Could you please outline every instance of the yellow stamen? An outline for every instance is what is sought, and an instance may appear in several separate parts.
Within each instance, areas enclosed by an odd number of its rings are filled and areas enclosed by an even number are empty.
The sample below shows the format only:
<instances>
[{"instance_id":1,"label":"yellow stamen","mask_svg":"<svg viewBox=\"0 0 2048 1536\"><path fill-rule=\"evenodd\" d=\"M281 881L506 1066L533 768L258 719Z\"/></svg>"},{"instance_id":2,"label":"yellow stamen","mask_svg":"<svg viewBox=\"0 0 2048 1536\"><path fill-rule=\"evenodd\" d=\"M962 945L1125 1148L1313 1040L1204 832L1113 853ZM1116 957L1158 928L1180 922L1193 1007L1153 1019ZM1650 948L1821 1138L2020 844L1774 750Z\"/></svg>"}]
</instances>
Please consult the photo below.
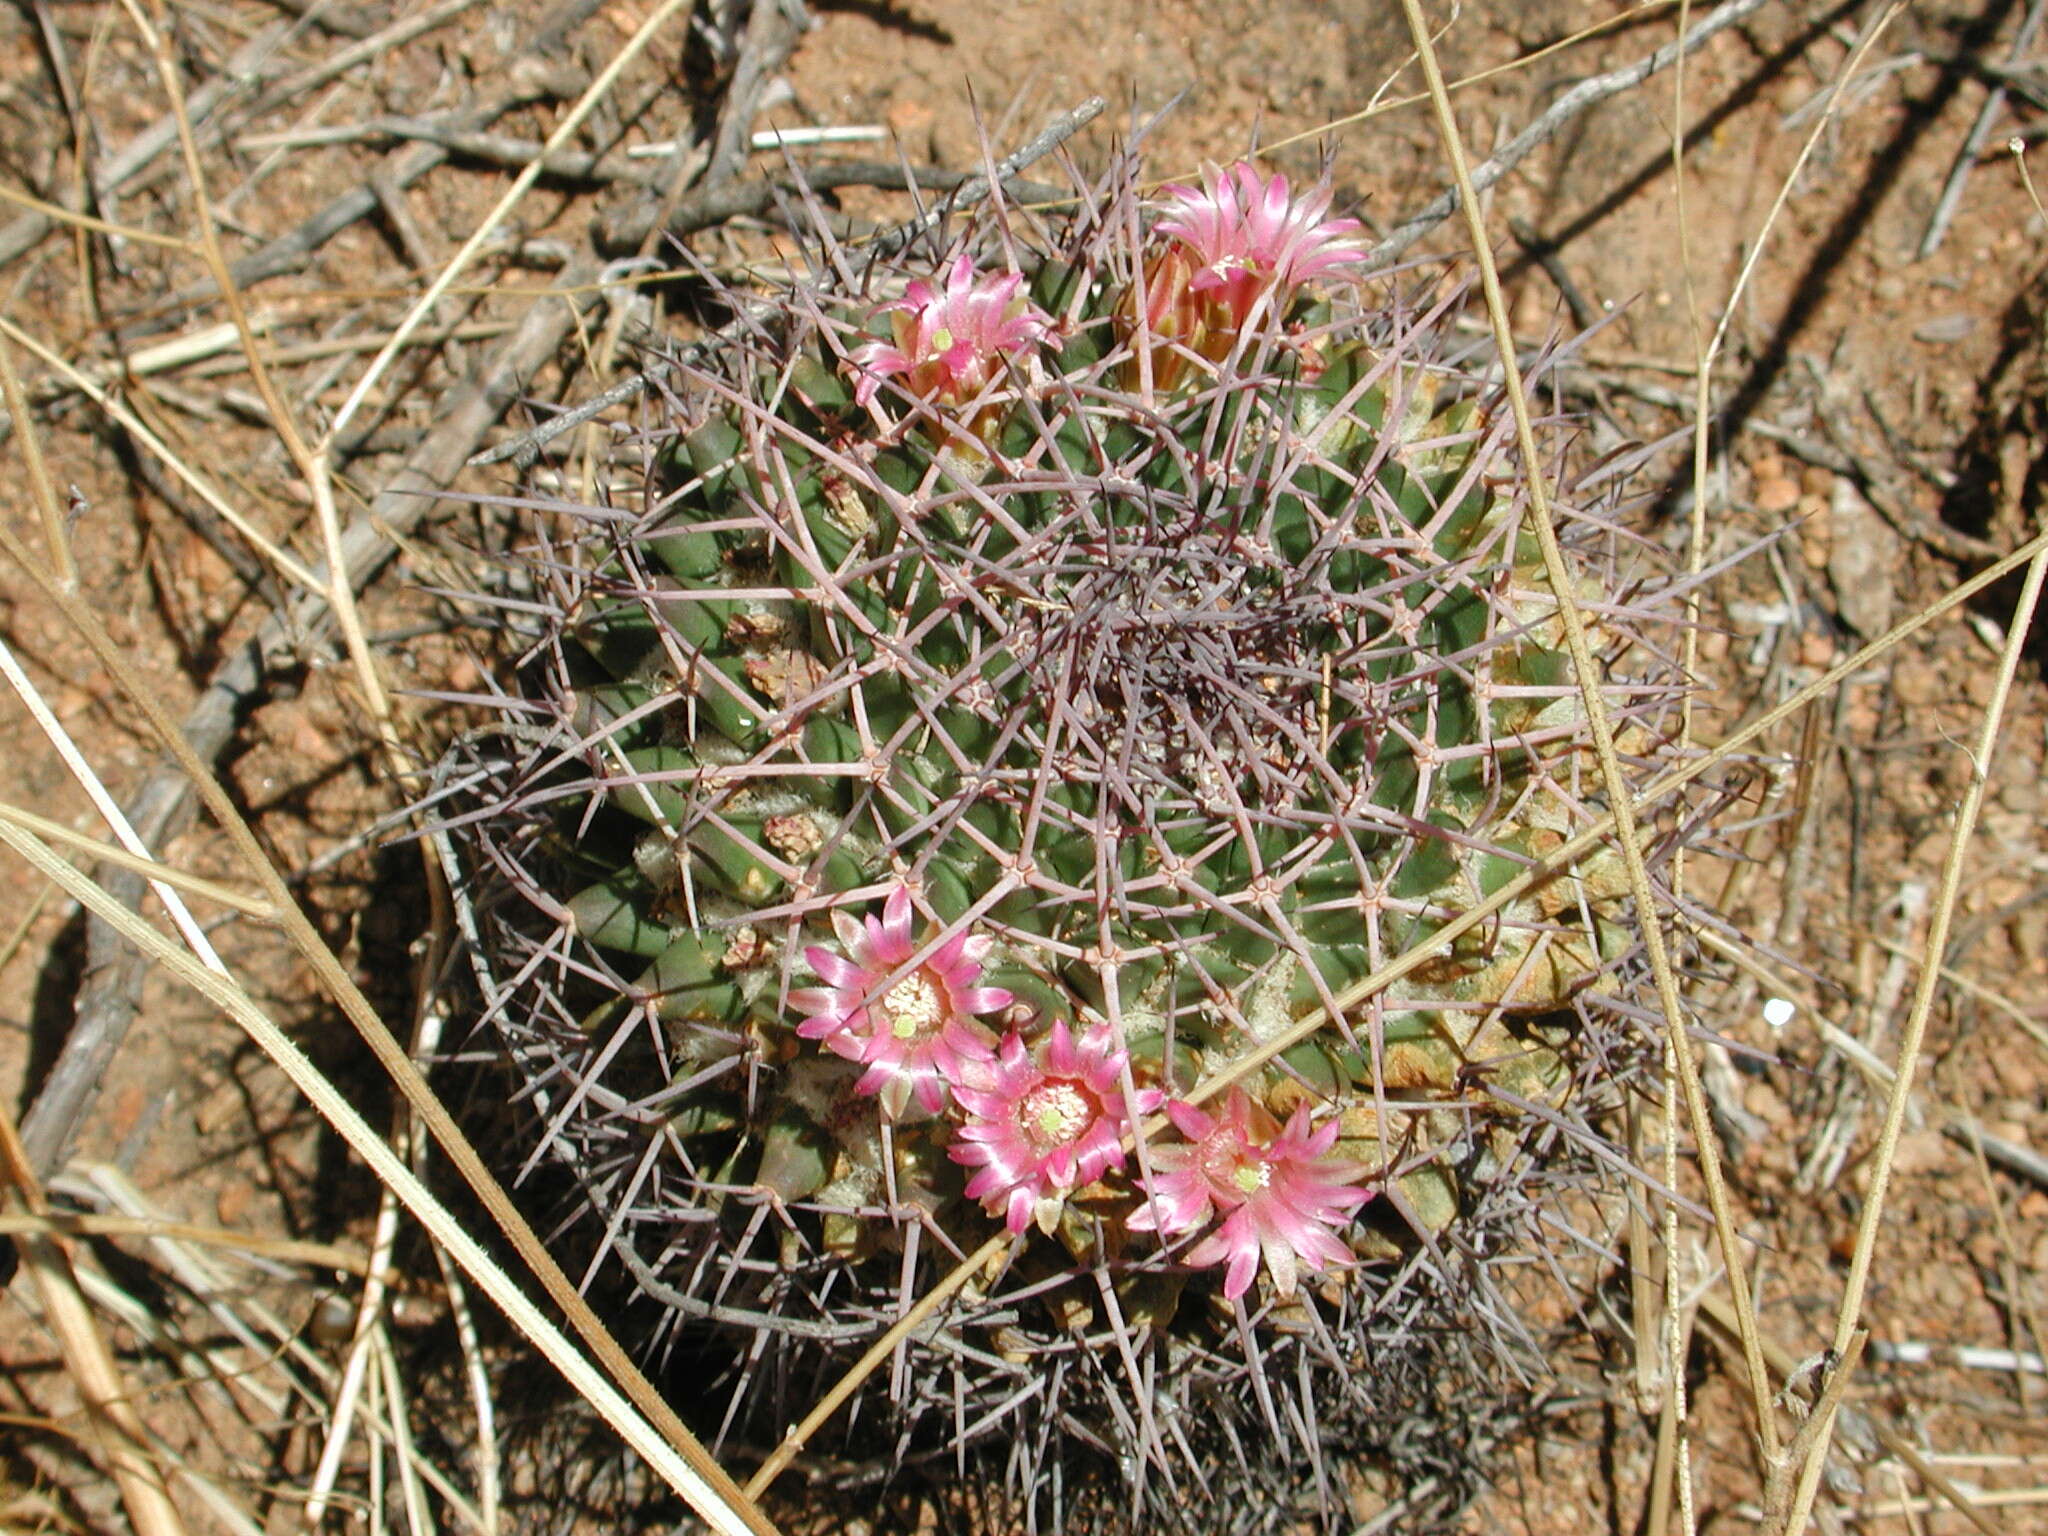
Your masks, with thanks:
<instances>
[{"instance_id":1,"label":"yellow stamen","mask_svg":"<svg viewBox=\"0 0 2048 1536\"><path fill-rule=\"evenodd\" d=\"M935 1027L942 1018L943 1005L937 988L925 974L919 971L891 988L879 1005L894 1038L907 1041Z\"/></svg>"}]
</instances>

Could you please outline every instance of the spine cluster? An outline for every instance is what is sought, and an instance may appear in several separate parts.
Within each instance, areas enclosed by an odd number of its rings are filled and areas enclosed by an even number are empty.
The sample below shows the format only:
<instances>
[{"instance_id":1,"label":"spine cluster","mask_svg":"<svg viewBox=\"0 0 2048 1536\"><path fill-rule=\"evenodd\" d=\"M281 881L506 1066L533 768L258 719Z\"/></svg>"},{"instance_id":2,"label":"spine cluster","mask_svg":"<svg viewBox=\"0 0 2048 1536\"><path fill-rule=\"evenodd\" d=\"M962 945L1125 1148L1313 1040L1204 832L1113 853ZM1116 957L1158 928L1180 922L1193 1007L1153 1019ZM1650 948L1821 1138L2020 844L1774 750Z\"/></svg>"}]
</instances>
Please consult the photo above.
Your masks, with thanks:
<instances>
[{"instance_id":1,"label":"spine cluster","mask_svg":"<svg viewBox=\"0 0 2048 1536\"><path fill-rule=\"evenodd\" d=\"M932 1367L876 1381L847 1430L897 1447L1007 1444L1004 1486L1027 1498L1048 1462L1109 1452L1130 1492L1163 1466L1266 1489L1269 1474L1228 1450L1256 1432L1317 1481L1325 1434L1370 1438L1390 1396L1425 1401L1442 1339L1509 1337L1492 1265L1541 1227L1539 1192L1570 1181L1641 1058L1625 1019L1632 952L1618 871L1596 856L1451 942L1434 936L1574 831L1593 785L1588 737L1541 556L1524 524L1529 473L1556 476L1568 558L1630 762L1653 770L1680 685L1649 636L1672 605L1618 567L1618 536L1555 464L1521 465L1483 379L1449 353L1455 293L1374 306L1354 222L1329 217L1330 197L1242 163L1141 197L1129 164L1044 221L1000 205L924 252L872 266L834 247L723 355L686 370L649 445L643 505L586 510L588 532L549 565L563 606L543 624L511 740L545 745L474 762L480 809L460 819L477 864L522 899L487 903L497 1026L602 1241L668 1329L738 1330L726 1429L770 1436L953 1260L999 1234L1009 1247L912 1346ZM1397 954L1428 956L1392 988L1360 985Z\"/></svg>"}]
</instances>

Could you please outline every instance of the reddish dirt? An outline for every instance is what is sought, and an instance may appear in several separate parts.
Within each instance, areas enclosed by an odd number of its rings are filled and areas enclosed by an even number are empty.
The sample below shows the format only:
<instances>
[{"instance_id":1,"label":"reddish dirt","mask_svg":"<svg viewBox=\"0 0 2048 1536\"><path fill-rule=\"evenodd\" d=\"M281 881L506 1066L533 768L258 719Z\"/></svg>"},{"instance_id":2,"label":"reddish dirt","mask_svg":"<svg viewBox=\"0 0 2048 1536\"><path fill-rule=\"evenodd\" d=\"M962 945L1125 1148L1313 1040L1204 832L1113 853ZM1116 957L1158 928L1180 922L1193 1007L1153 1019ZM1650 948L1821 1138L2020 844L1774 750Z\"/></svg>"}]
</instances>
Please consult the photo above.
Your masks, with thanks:
<instances>
[{"instance_id":1,"label":"reddish dirt","mask_svg":"<svg viewBox=\"0 0 2048 1536\"><path fill-rule=\"evenodd\" d=\"M1967 60L2006 61L2023 5L1932 0L1888 23L1819 134L1726 325L1705 560L1735 563L1707 587L1701 736L1710 743L1964 577L2041 527L2047 227L2003 142L2044 122L2026 94L2010 99L1936 254L1915 251L1987 86ZM1707 1025L1757 1053L1713 1078L1730 1119L1729 1168L1770 1337L1797 1359L1822 1348L1840 1295L1883 1100L1826 1031L1894 1055L1927 922L2016 587L1917 634L1766 744L1747 814L1692 886L1753 938L1767 985L1709 954L1693 997ZM767 123L884 124L910 159L965 169L1091 93L1106 95L1117 134L1186 93L1148 136L1162 174L1279 143L1278 165L1312 177L1327 146L1339 198L1385 228L1440 190L1442 157L1424 106L1331 125L1419 88L1397 9L1318 2L821 0ZM1694 317L1713 325L1857 40L1883 11L1852 3L1767 7L1688 64L1681 112L1670 73L1584 116L1489 197L1516 325L1532 340L1577 329L1557 273L1607 322L1584 346L1587 393L1612 441L1672 433L1693 387ZM1866 1309L1875 1342L2042 1352L2048 1301L2048 1188L1945 1133L1959 1114L2002 1142L2048 1156L2047 704L2039 626L2008 706L1883 1229ZM365 1243L375 1194L277 1072L210 1008L158 977L80 1141L79 1156L116 1161L171 1216L254 1234ZM222 772L283 869L330 858L304 889L322 929L402 1031L411 1016L412 852L374 853L357 840L407 793L378 762L349 668L323 641L240 729ZM83 501L71 534L84 592L159 701L181 713L218 657L267 610L106 440L99 415L72 396L44 413L53 477ZM1634 1395L1625 1289L1613 1286L1600 1341L1559 1362L1562 1401L1465 1519L1467 1530L1538 1535L1643 1529L1656 1424ZM1848 1401L1985 1504L1996 1529L2041 1530L2044 1376L1866 1357ZM181 335L227 317L166 301L203 271L192 256L126 241L82 284L73 242L53 235L8 269L11 315L74 362L110 358L112 328ZM271 433L252 425L249 377L168 374L125 391L133 406L267 528L314 554L302 488ZM434 109L490 78L537 6L484 7L236 130L240 135ZM0 634L118 797L157 763L144 722L51 607L10 564L0 582ZM15 1115L62 1030L76 981L61 901L24 872L0 882L0 1094ZM497 515L453 508L431 520L405 570L365 600L392 687L464 691L480 675L422 587L480 580L472 550L506 543ZM421 280L391 220L358 223L251 301L280 314L280 343L390 325ZM1692 1358L1691 1442L1701 1530L1748 1528L1759 1491L1739 1368L1703 1322ZM1669 8L1647 7L1599 36L1459 92L1460 125L1477 154L1503 142L1573 82L1646 53L1672 35ZM0 18L0 143L9 179L51 196L69 174L71 134L25 11ZM145 55L116 7L53 11L101 145L121 146L163 110ZM216 939L263 999L379 1117L377 1078L296 959L267 931L229 922ZM0 1455L0 1523L35 1529L113 1528L112 1502L55 1437L27 1434ZM235 256L386 163L379 147L294 148L223 220ZM1446 71L1463 78L1620 15L1610 3L1469 3L1441 41ZM1883 1448L1859 1442L1824 1512L1873 1533L1971 1528ZM227 1475L303 1479L318 1445L162 1397L166 1437ZM0 711L0 800L89 829L87 802L19 707ZM63 1415L76 1404L18 1285L0 1305L0 1410ZM507 173L466 163L403 195L430 258L444 261L503 190ZM620 102L650 104L636 138L689 132L688 65L672 43L629 72ZM393 388L384 440L402 448L481 341L438 348ZM189 201L170 159L110 210L118 223L190 232ZM577 245L603 197L554 187L522 206L520 234ZM212 60L279 13L246 0L191 14L185 46ZM496 264L492 295L457 299L463 320L514 319L548 274ZM597 67L652 6L619 0L579 33L572 62ZM234 877L217 832L178 834L162 854L199 874ZM17 449L0 454L9 529L41 548ZM296 364L289 388L316 425L362 366L325 380ZM246 145L206 157L217 194L241 184L273 151ZM311 1316L324 1277L259 1288L293 1327ZM147 1344L113 1326L125 1364L154 1388L166 1379ZM560 107L515 110L498 131L539 138ZM706 260L759 249L746 233L702 238ZM1517 224L1556 245L1555 273L1526 257ZM296 68L344 44L316 32L293 47ZM1765 994L1801 1005L1782 1031L1764 1022ZM398 460L380 452L352 472L374 488ZM1678 557L1683 517L1644 527ZM2041 42L2014 61L2039 95ZM1680 115L1688 127L1681 183L1669 142ZM1109 138L1098 131L1074 152L1096 164ZM1455 252L1462 236L1447 224L1427 248ZM51 372L14 351L33 389Z\"/></svg>"}]
</instances>

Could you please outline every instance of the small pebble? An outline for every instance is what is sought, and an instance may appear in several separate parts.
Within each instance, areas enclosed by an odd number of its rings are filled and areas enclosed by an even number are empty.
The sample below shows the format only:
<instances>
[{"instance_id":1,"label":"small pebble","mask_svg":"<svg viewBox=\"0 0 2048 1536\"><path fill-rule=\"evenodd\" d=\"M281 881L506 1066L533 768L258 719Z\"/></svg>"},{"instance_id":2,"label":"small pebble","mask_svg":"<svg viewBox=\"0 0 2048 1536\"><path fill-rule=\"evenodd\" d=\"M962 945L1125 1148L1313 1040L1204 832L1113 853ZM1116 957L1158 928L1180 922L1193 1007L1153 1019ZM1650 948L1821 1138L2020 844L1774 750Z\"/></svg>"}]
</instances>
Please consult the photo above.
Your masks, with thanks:
<instances>
[{"instance_id":1,"label":"small pebble","mask_svg":"<svg viewBox=\"0 0 2048 1536\"><path fill-rule=\"evenodd\" d=\"M1915 329L1914 334L1915 339L1926 343L1943 344L1959 341L1970 335L1977 325L1976 318L1964 312L1931 319Z\"/></svg>"},{"instance_id":2,"label":"small pebble","mask_svg":"<svg viewBox=\"0 0 2048 1536\"><path fill-rule=\"evenodd\" d=\"M216 1217L220 1226L231 1230L240 1227L247 1216L252 1204L252 1190L246 1181L237 1179L224 1186L217 1194L215 1202Z\"/></svg>"},{"instance_id":3,"label":"small pebble","mask_svg":"<svg viewBox=\"0 0 2048 1536\"><path fill-rule=\"evenodd\" d=\"M1819 632L1802 635L1798 643L1798 657L1801 664L1808 667L1823 668L1832 665L1836 658L1837 648L1832 636Z\"/></svg>"},{"instance_id":4,"label":"small pebble","mask_svg":"<svg viewBox=\"0 0 2048 1536\"><path fill-rule=\"evenodd\" d=\"M1754 499L1757 510L1768 515L1780 515L1790 511L1798 504L1802 493L1799 481L1781 474L1773 478L1762 480L1757 484Z\"/></svg>"},{"instance_id":5,"label":"small pebble","mask_svg":"<svg viewBox=\"0 0 2048 1536\"><path fill-rule=\"evenodd\" d=\"M1913 657L1898 661L1891 674L1891 691L1900 704L1910 707L1922 707L1942 696L1946 689L1941 671L1925 658Z\"/></svg>"},{"instance_id":6,"label":"small pebble","mask_svg":"<svg viewBox=\"0 0 2048 1536\"><path fill-rule=\"evenodd\" d=\"M1942 1166L1950 1155L1943 1133L1930 1129L1901 1135L1897 1143L1893 1171L1897 1175L1909 1175L1927 1172Z\"/></svg>"}]
</instances>

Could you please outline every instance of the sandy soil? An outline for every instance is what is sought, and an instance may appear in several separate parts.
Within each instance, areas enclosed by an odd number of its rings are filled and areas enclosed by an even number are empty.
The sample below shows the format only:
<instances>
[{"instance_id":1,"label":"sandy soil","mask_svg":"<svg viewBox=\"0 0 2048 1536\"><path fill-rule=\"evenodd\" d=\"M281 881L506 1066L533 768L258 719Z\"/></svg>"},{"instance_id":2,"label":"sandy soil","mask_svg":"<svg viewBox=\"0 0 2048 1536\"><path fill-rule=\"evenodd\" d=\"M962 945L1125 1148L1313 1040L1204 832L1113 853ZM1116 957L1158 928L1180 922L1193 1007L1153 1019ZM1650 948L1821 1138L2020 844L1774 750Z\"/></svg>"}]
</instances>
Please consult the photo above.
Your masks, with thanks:
<instances>
[{"instance_id":1,"label":"sandy soil","mask_svg":"<svg viewBox=\"0 0 2048 1536\"><path fill-rule=\"evenodd\" d=\"M1696 335L1754 259L1726 326L1711 480L1701 736L1710 743L2041 527L2045 222L2003 144L2041 134L2042 42L2012 51L2024 4L1931 0L1888 22L1835 98L1850 51L1888 14L1876 5L1769 4L1670 74L1580 117L1488 197L1516 323L1530 339L1600 325L1585 345L1584 401L1611 440L1656 441L1688 419ZM1695 1005L1738 1048L1712 1076L1742 1225L1754 1237L1763 1330L1796 1360L1825 1343L1863 1200L1882 1096L1842 1038L1891 1060L2017 588L2010 583L1914 636L1770 742L1751 811L1697 887L1758 944L1749 970L1708 957ZM1829 1521L1877 1532L1969 1530L1929 1477L1981 1498L1990 1529L2044 1529L2039 1315L2047 1311L2048 991L2048 700L2038 628L2006 710L1868 1296L1872 1341L1931 1361L1866 1358L1849 1398L1865 1427L1823 1504ZM1392 105L1418 89L1398 8L1297 0L1049 0L997 9L969 0L820 2L760 126L880 124L910 160L963 169L1091 93L1113 103L1080 159L1174 103L1149 134L1156 166L1174 175L1269 144L1280 167L1312 177L1326 153L1340 201L1383 229L1441 190L1441 154L1425 107ZM167 1217L254 1234L365 1246L378 1192L274 1068L210 1007L158 976L81 1132L74 1165L111 1163ZM428 911L415 850L382 846L373 823L404 802L339 650L313 636L237 728L222 775L327 937L403 1035ZM80 587L158 699L178 714L271 607L197 531L196 499L43 362L15 347L56 484L71 493ZM447 108L491 90L538 6L476 8L327 81L305 78L351 39L305 29L264 66L282 101L230 110L204 161L234 258L395 161L386 144L268 143L258 136ZM1657 1426L1611 1312L1570 1358L1540 1438L1506 1452L1467 1529L1540 1533L1643 1529ZM280 348L386 329L503 191L509 172L458 157L248 295ZM6 181L52 199L72 184L75 128L104 154L159 118L164 98L131 22L113 5L48 11L85 114L66 117L28 8L0 17L0 152ZM192 251L53 231L6 265L9 317L77 367L100 366L229 317L174 296L204 275ZM1644 55L1673 35L1671 7L1468 3L1439 44L1453 79L1511 63L1602 21L1606 31L1460 90L1464 137L1489 152L1578 80ZM512 513L444 502L365 600L365 618L415 740L458 718L420 692L476 689L485 647L431 591L486 583ZM380 389L374 437L347 475L367 497L432 423L439 392L535 302L549 246L578 251L613 192L547 181L502 244L442 312L477 333L421 351ZM120 392L135 416L304 559L318 555L304 490L243 371L199 362L131 378ZM19 1282L0 1307L0 1429L0 1526L114 1530L117 1503L41 1416L72 1412L76 1399ZM0 889L0 1095L18 1118L60 1046L80 983L81 931L59 895L12 861ZM0 635L118 798L159 761L145 723L52 606L10 563L0 579ZM171 1447L244 1488L306 1479L319 1437L253 1405L167 1391L160 1346L121 1320L107 1327ZM1737 1365L1704 1321L1690 1360L1699 1529L1749 1529L1759 1494ZM214 935L229 963L381 1124L387 1090L296 957L267 929L227 920ZM594 131L650 141L701 130L717 68L673 38L632 69ZM23 710L0 709L0 801L95 829L84 797ZM289 8L236 0L181 17L188 86ZM188 185L170 155L97 209L113 224L191 233ZM1989 87L1981 62L2020 70L1935 252L1917 251ZM317 428L365 361L344 353L283 368L291 402ZM405 1302L423 1382L448 1369L445 1307L424 1263ZM265 1276L249 1292L298 1330L336 1286L317 1265ZM599 68L652 6L615 0L548 62ZM134 1243L97 1245L95 1262L201 1334L190 1298L157 1290ZM537 398L582 397L608 339L588 334L527 385ZM165 859L206 876L234 869L217 831L185 827L162 843ZM16 437L0 454L6 526L41 548ZM563 108L546 100L500 117L497 132L538 140ZM1647 537L1682 550L1685 519L1653 495L1640 514ZM1955 1346L2035 1353L2035 1373L1953 1363ZM762 249L758 227L695 240L710 263ZM2036 1159L1980 1158L1958 1124ZM375 2L343 9L372 33L402 14ZM1783 1029L1765 1021L1768 996L1800 1005ZM902 208L879 193L852 193L854 212ZM469 1458L426 1432L460 1481ZM511 488L502 469L465 482L477 492Z\"/></svg>"}]
</instances>

